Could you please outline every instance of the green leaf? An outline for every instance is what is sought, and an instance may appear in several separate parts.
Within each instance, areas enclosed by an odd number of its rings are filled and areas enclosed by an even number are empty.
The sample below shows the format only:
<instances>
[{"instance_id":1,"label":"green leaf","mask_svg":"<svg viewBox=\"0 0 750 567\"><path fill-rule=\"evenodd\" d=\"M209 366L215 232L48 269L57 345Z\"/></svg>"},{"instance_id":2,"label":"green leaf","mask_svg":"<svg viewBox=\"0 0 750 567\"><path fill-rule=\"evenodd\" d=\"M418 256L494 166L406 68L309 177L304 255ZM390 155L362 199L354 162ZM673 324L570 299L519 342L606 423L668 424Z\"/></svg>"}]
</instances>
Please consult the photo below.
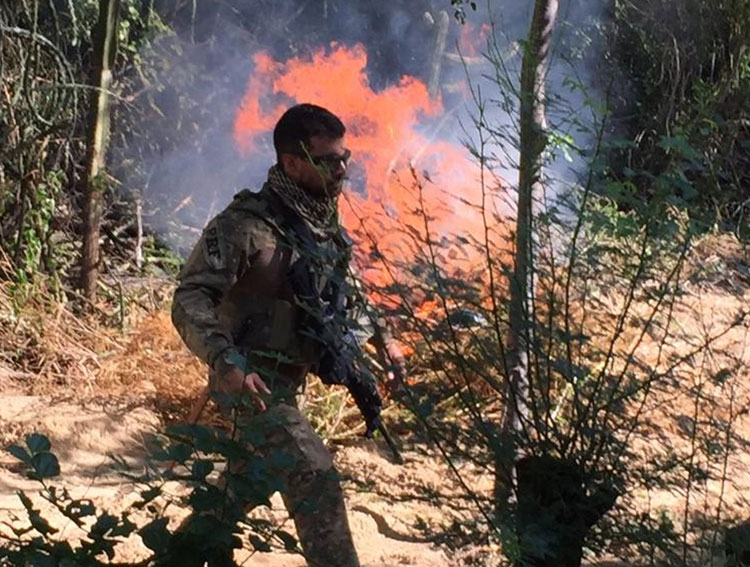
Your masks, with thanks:
<instances>
[{"instance_id":1,"label":"green leaf","mask_svg":"<svg viewBox=\"0 0 750 567\"><path fill-rule=\"evenodd\" d=\"M418 402L414 411L419 416L424 419L429 418L433 413L435 409L435 404L430 400L423 400L425 401Z\"/></svg>"},{"instance_id":2,"label":"green leaf","mask_svg":"<svg viewBox=\"0 0 750 567\"><path fill-rule=\"evenodd\" d=\"M42 452L34 455L32 459L32 466L37 477L41 479L54 477L60 474L60 468L58 460L54 454L47 452Z\"/></svg>"},{"instance_id":3,"label":"green leaf","mask_svg":"<svg viewBox=\"0 0 750 567\"><path fill-rule=\"evenodd\" d=\"M65 507L65 514L69 517L77 519L96 515L96 508L90 500L78 500L70 503Z\"/></svg>"},{"instance_id":4,"label":"green leaf","mask_svg":"<svg viewBox=\"0 0 750 567\"><path fill-rule=\"evenodd\" d=\"M221 535L221 522L215 515L205 514L197 514L192 521L191 519L190 532L191 535L203 541L217 542L222 540Z\"/></svg>"},{"instance_id":5,"label":"green leaf","mask_svg":"<svg viewBox=\"0 0 750 567\"><path fill-rule=\"evenodd\" d=\"M49 452L51 448L51 444L48 438L41 434L34 433L27 436L26 439L26 443L33 456L33 454Z\"/></svg>"},{"instance_id":6,"label":"green leaf","mask_svg":"<svg viewBox=\"0 0 750 567\"><path fill-rule=\"evenodd\" d=\"M274 534L281 539L284 545L286 551L292 552L297 550L297 541L295 537L287 532L280 530Z\"/></svg>"},{"instance_id":7,"label":"green leaf","mask_svg":"<svg viewBox=\"0 0 750 567\"><path fill-rule=\"evenodd\" d=\"M196 460L192 466L192 476L197 480L202 481L213 471L214 467L213 463L208 460Z\"/></svg>"},{"instance_id":8,"label":"green leaf","mask_svg":"<svg viewBox=\"0 0 750 567\"><path fill-rule=\"evenodd\" d=\"M253 534L250 534L249 537L250 542L253 546L256 551L263 552L271 552L272 550L269 544L264 540Z\"/></svg>"},{"instance_id":9,"label":"green leaf","mask_svg":"<svg viewBox=\"0 0 750 567\"><path fill-rule=\"evenodd\" d=\"M89 533L92 539L100 539L117 526L118 518L110 514L104 514L99 517L94 525L90 529Z\"/></svg>"},{"instance_id":10,"label":"green leaf","mask_svg":"<svg viewBox=\"0 0 750 567\"><path fill-rule=\"evenodd\" d=\"M178 463L183 463L191 457L192 453L192 448L188 445L181 443L177 443L179 444L172 445L167 448L167 452L170 459Z\"/></svg>"},{"instance_id":11,"label":"green leaf","mask_svg":"<svg viewBox=\"0 0 750 567\"><path fill-rule=\"evenodd\" d=\"M217 506L217 497L216 490L209 485L199 485L189 497L189 503L195 512L203 512L215 510Z\"/></svg>"},{"instance_id":12,"label":"green leaf","mask_svg":"<svg viewBox=\"0 0 750 567\"><path fill-rule=\"evenodd\" d=\"M145 526L137 532L146 547L156 552L166 550L171 537L170 533L166 527L168 522L168 518L158 518Z\"/></svg>"},{"instance_id":13,"label":"green leaf","mask_svg":"<svg viewBox=\"0 0 750 567\"><path fill-rule=\"evenodd\" d=\"M685 137L681 136L670 137L668 136L663 136L657 145L666 151L675 153L680 156L689 159L696 159L699 155L697 151L693 148Z\"/></svg>"},{"instance_id":14,"label":"green leaf","mask_svg":"<svg viewBox=\"0 0 750 567\"><path fill-rule=\"evenodd\" d=\"M6 450L18 459L27 464L31 464L31 455L23 448L17 445L10 445Z\"/></svg>"}]
</instances>

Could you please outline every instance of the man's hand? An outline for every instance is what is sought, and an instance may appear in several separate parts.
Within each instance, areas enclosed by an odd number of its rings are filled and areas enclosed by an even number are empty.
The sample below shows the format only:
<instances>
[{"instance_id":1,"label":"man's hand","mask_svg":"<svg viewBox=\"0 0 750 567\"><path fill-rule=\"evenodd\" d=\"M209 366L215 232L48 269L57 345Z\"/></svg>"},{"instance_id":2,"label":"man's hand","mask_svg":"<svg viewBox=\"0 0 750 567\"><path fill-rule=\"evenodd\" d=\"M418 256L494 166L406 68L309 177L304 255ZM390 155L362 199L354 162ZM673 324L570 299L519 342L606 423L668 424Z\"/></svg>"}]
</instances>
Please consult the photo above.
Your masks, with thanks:
<instances>
[{"instance_id":1,"label":"man's hand","mask_svg":"<svg viewBox=\"0 0 750 567\"><path fill-rule=\"evenodd\" d=\"M261 411L266 410L266 405L260 394L271 395L270 390L258 374L254 372L247 374L241 369L235 366L229 366L225 373L217 381L216 387L217 393L222 394L236 396L240 396L245 392L250 392L256 401Z\"/></svg>"},{"instance_id":2,"label":"man's hand","mask_svg":"<svg viewBox=\"0 0 750 567\"><path fill-rule=\"evenodd\" d=\"M406 377L406 360L398 344L394 341L390 341L386 347L387 359L390 368L387 369L386 378L386 387L389 393L392 394L400 390Z\"/></svg>"}]
</instances>

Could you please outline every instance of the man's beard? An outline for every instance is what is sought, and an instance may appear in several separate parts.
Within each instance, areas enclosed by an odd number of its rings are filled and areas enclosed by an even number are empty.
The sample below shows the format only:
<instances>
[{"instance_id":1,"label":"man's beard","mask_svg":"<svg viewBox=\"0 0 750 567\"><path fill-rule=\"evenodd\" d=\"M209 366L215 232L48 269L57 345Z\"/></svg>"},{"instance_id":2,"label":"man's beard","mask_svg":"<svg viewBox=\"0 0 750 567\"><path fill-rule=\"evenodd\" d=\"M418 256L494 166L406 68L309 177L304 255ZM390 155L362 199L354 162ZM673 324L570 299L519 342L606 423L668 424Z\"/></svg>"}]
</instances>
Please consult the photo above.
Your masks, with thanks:
<instances>
[{"instance_id":1,"label":"man's beard","mask_svg":"<svg viewBox=\"0 0 750 567\"><path fill-rule=\"evenodd\" d=\"M317 200L333 199L337 199L342 192L347 177L344 177L338 181L329 181L323 182L322 186L312 187L305 185L299 185L304 190L313 198Z\"/></svg>"},{"instance_id":2,"label":"man's beard","mask_svg":"<svg viewBox=\"0 0 750 567\"><path fill-rule=\"evenodd\" d=\"M326 192L329 198L337 198L342 193L344 185L346 178L342 178L341 180L332 182L330 184L326 184L325 187Z\"/></svg>"}]
</instances>

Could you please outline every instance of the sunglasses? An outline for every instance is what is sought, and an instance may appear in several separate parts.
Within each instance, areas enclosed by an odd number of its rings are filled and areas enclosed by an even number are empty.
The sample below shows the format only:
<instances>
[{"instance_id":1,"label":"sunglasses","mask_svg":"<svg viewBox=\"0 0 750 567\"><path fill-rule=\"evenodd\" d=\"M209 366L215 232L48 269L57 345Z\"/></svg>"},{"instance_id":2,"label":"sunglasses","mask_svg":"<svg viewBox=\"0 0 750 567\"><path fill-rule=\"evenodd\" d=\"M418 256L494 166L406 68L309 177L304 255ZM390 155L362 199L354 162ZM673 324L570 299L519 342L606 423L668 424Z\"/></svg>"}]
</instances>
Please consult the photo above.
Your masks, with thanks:
<instances>
[{"instance_id":1,"label":"sunglasses","mask_svg":"<svg viewBox=\"0 0 750 567\"><path fill-rule=\"evenodd\" d=\"M306 153L294 154L306 159L307 160L317 167L324 167L330 169L334 169L340 164L346 166L351 158L351 151L347 149L341 154L331 154L320 156L312 156Z\"/></svg>"}]
</instances>

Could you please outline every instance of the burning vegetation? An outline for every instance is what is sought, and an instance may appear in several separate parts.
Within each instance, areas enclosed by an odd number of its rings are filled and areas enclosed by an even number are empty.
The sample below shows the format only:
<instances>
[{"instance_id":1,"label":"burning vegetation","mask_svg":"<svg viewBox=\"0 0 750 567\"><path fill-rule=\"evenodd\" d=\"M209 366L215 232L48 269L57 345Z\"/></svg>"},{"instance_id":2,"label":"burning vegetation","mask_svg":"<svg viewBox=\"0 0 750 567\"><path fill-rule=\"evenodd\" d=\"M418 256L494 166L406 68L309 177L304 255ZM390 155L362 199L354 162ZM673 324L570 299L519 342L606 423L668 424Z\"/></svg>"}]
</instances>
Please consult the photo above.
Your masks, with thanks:
<instances>
[{"instance_id":1,"label":"burning vegetation","mask_svg":"<svg viewBox=\"0 0 750 567\"><path fill-rule=\"evenodd\" d=\"M499 178L483 181L481 168L464 147L455 131L456 120L439 99L430 98L426 84L413 77L404 76L394 85L378 91L371 87L367 73L367 53L362 45L350 47L335 44L308 57L296 57L284 62L275 61L266 52L254 55L254 68L234 123L234 138L240 151L246 154L257 151L262 139L267 143L269 130L282 109L294 102L320 101L339 115L347 126L347 142L353 154L347 190L340 204L342 223L356 239L359 273L367 283L373 297L400 303L404 298L388 289L396 284L415 287L409 299L423 313L432 303L423 296L425 282L414 274L419 265L435 267L448 278L482 281L487 272L487 256L496 261L509 253L507 243L509 208L505 182ZM436 244L438 257L430 258L427 243ZM318 77L333 77L337 80L319 81Z\"/></svg>"},{"instance_id":2,"label":"burning vegetation","mask_svg":"<svg viewBox=\"0 0 750 567\"><path fill-rule=\"evenodd\" d=\"M0 6L0 133L2 137L0 231L0 333L5 345L0 390L5 394L120 396L161 409L164 421L182 421L206 370L184 351L166 312L175 269L203 227L241 185L257 189L273 159L269 133L282 111L295 102L326 105L344 121L352 157L339 215L356 242L355 267L373 306L394 331L409 357L409 375L389 383L387 417L398 423L411 476L418 478L424 444L439 457L457 492L446 498L439 483L409 489L446 509L459 500L465 508L426 529L417 513L407 527L466 565L512 563L577 567L583 559L619 557L668 566L743 563L743 529L723 530L747 517L749 407L747 336L748 261L745 243L730 237L704 238L705 225L726 228L725 219L747 223L743 165L747 161L748 17L723 2L721 11L696 0L700 13L723 18L705 38L679 11L668 2L627 1L622 11L581 28L579 40L551 41L558 2L539 0L530 25L522 3L505 3L503 17L523 26L504 31L497 21L456 22L435 2L354 3L246 2L231 0L133 2L121 0L125 48L113 61L117 82L90 89L101 95L115 91L108 174L93 175L88 158L107 153L94 127L110 118L83 119L84 97L71 87L93 60L110 65L104 45L88 43L97 3L24 1ZM346 462L355 443L357 465L347 472L363 493L403 479L371 446L352 441L352 409L340 391L311 388L308 416ZM171 458L200 446L183 461L191 483L205 480L208 437L218 439L206 423L175 438ZM169 537L160 488L149 487L138 506L154 520L138 533L123 514L116 528L153 544ZM610 31L622 69L610 69L612 91L578 57L600 30ZM75 289L82 184L87 186L86 242L103 244L102 258L85 261L83 271L100 270L82 299ZM46 529L33 505L23 502L41 539L9 534L15 548L49 558L65 545L44 547L57 533ZM252 517L249 553L295 547L267 518ZM33 468L54 471L46 443L31 436L20 459ZM575 72L566 76L552 55L562 49ZM61 510L90 510L86 501L66 502ZM391 514L409 495L400 493L387 503ZM397 555L381 554L374 564L393 565ZM363 460L391 476L376 478L359 459ZM381 357L371 365L385 375L390 365ZM118 23L102 18L97 25L114 33ZM12 426L4 440L17 442L18 430ZM587 17L600 14L587 3Z\"/></svg>"}]
</instances>

